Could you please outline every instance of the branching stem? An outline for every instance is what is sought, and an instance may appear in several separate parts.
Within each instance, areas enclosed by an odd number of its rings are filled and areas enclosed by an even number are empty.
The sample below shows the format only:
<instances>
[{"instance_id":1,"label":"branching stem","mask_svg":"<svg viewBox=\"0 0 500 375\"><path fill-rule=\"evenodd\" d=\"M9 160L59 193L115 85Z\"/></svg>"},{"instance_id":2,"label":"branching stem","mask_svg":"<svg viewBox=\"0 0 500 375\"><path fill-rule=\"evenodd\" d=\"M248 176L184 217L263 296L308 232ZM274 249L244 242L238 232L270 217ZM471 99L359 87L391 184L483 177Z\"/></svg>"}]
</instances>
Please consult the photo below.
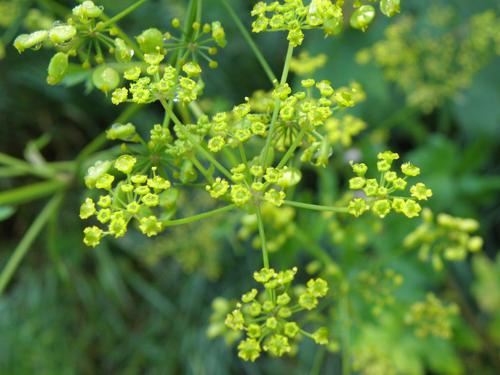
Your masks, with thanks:
<instances>
[{"instance_id":1,"label":"branching stem","mask_svg":"<svg viewBox=\"0 0 500 375\"><path fill-rule=\"evenodd\" d=\"M148 0L138 0L138 1L106 21L102 24L99 26L103 29L111 25L113 25L120 20L125 17L139 7Z\"/></svg>"},{"instance_id":2,"label":"branching stem","mask_svg":"<svg viewBox=\"0 0 500 375\"><path fill-rule=\"evenodd\" d=\"M231 6L227 0L222 0L223 5L225 6L236 25L256 57L271 83L277 80L277 79L269 65L260 50L256 44L253 40L250 34L244 25L239 17Z\"/></svg>"},{"instance_id":3,"label":"branching stem","mask_svg":"<svg viewBox=\"0 0 500 375\"><path fill-rule=\"evenodd\" d=\"M186 137L198 151L220 171L225 176L229 179L231 179L231 173L223 166L206 150L203 147L189 132L184 124L180 121L166 102L162 98L160 101L165 110L169 115L169 116L174 122L183 132Z\"/></svg>"},{"instance_id":4,"label":"branching stem","mask_svg":"<svg viewBox=\"0 0 500 375\"><path fill-rule=\"evenodd\" d=\"M269 150L271 146L273 136L276 122L278 117L281 104L281 100L277 99L274 104L274 108L267 138L261 156L261 162L264 167L267 166ZM293 51L294 47L289 43L281 78L280 83L281 84L287 83L288 74L290 66L291 59L293 55Z\"/></svg>"},{"instance_id":5,"label":"branching stem","mask_svg":"<svg viewBox=\"0 0 500 375\"><path fill-rule=\"evenodd\" d=\"M269 259L267 247L266 237L265 235L264 224L261 211L260 206L256 205L256 213L258 225L259 234L261 242L262 251L263 263L264 268L269 268Z\"/></svg>"},{"instance_id":6,"label":"branching stem","mask_svg":"<svg viewBox=\"0 0 500 375\"><path fill-rule=\"evenodd\" d=\"M306 203L294 201L285 200L284 203L286 205L299 208L307 209L311 210L328 212L347 213L348 211L347 207L326 206Z\"/></svg>"},{"instance_id":7,"label":"branching stem","mask_svg":"<svg viewBox=\"0 0 500 375\"><path fill-rule=\"evenodd\" d=\"M163 220L162 223L167 227L187 224L191 223L207 218L223 213L230 211L236 207L234 204L226 206L209 211L191 216L185 218L169 220Z\"/></svg>"}]
</instances>

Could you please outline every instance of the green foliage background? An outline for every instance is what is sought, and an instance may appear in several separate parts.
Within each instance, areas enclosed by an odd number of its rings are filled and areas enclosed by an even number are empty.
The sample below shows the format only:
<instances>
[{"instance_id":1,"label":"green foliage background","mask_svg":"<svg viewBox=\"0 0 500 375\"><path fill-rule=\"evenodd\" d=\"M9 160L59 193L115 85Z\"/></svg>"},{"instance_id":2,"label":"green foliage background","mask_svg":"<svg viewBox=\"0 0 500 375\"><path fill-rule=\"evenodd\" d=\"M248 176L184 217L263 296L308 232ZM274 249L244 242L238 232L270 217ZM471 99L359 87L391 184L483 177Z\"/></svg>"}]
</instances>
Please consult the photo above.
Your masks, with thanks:
<instances>
[{"instance_id":1,"label":"green foliage background","mask_svg":"<svg viewBox=\"0 0 500 375\"><path fill-rule=\"evenodd\" d=\"M259 267L260 255L235 235L239 225L230 217L171 230L152 241L132 232L119 241L107 241L95 250L82 246L82 226L77 214L83 193L80 168L60 207L29 252L5 293L0 298L0 374L281 374L340 374L340 356L306 342L296 358L280 360L264 358L253 364L242 363L222 339L210 340L206 334L214 297L236 298L251 286L250 274ZM407 106L403 92L385 80L381 69L374 64L356 65L356 53L383 38L383 31L392 20L379 17L367 33L347 29L341 37L324 39L320 32L307 34L304 49L313 54L326 53L328 63L314 74L317 79L330 79L335 86L355 80L364 86L368 98L355 112L368 123L368 129L353 147L367 159L373 161L377 152L387 146L423 168L423 181L435 191L429 206L438 212L479 219L485 244L484 255L451 266L448 273L437 273L401 248L403 238L417 223L392 217L379 234L371 233L369 225L359 225L351 235L353 243L357 232L365 234L370 244L366 252L338 248L329 240L328 219L316 214L302 214L297 218L299 227L310 237L305 241L288 241L275 258L284 268L297 256L303 268L312 260L302 248L319 243L355 271L363 268L372 254L390 257L389 265L405 276L405 283L396 297L409 305L430 290L447 301L457 301L463 316L454 324L455 337L449 341L435 339L418 340L395 323L394 312L387 312L379 319L366 318L358 328L356 341L390 348L391 361L398 361L401 374L498 374L500 341L500 260L494 263L500 244L500 74L498 57L490 61L473 79L469 87L450 98L428 114ZM40 151L48 161L72 161L83 147L111 125L120 112L96 90L85 90L84 85L48 87L45 80L49 52L27 53L20 57L9 44L0 63L0 152L32 161ZM217 0L205 1L205 19L221 19L225 27L229 45L219 56L220 67L207 75L205 97L212 98L211 108L229 108L257 89L270 89L269 83L226 11ZM42 197L15 205L12 216L2 207L0 233L0 264L1 268L47 199ZM305 173L303 194L329 204L338 198L338 186L345 184L345 163L340 159L326 169ZM166 25L173 16L183 16L185 1L150 1L129 16L122 26L133 34L147 27ZM279 70L286 47L282 34L259 34L255 38L274 69ZM495 7L492 1L443 0L438 3L451 7L458 15L457 25L478 12ZM435 1L403 0L401 14L412 14L418 21ZM0 177L0 193L39 182L35 177ZM135 114L132 120L137 125L160 122L161 110L150 107ZM207 202L201 197L184 197L182 212L196 212ZM131 1L100 1L110 15L126 7ZM251 2L235 1L234 5L248 26ZM48 1L23 1L25 6L38 6L50 13ZM9 24L0 31L8 38ZM70 2L55 2L68 7Z\"/></svg>"}]
</instances>

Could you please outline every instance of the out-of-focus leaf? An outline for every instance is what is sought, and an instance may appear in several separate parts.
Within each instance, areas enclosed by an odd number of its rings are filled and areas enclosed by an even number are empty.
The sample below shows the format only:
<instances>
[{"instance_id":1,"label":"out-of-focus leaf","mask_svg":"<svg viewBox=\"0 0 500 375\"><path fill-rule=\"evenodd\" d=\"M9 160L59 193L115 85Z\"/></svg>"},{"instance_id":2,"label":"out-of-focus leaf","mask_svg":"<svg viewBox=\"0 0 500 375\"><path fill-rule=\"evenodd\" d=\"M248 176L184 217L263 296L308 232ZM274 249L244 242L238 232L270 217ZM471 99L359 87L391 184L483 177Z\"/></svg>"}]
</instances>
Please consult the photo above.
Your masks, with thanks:
<instances>
[{"instance_id":1,"label":"out-of-focus leaf","mask_svg":"<svg viewBox=\"0 0 500 375\"><path fill-rule=\"evenodd\" d=\"M0 205L0 221L2 221L6 220L10 217L15 213L15 208L12 206L8 206Z\"/></svg>"}]
</instances>

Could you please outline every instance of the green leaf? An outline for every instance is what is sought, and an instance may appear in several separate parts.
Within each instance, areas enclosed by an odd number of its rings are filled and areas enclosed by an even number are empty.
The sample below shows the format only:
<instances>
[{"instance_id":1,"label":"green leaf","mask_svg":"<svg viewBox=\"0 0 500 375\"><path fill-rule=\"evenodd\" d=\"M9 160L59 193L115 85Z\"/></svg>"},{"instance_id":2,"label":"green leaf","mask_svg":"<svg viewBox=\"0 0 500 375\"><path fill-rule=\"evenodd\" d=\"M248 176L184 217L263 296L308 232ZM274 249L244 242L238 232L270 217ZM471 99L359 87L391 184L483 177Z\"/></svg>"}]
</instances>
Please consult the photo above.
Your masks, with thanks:
<instances>
[{"instance_id":1,"label":"green leaf","mask_svg":"<svg viewBox=\"0 0 500 375\"><path fill-rule=\"evenodd\" d=\"M15 208L11 206L0 206L0 221L2 221L6 220L14 214L15 210Z\"/></svg>"}]
</instances>

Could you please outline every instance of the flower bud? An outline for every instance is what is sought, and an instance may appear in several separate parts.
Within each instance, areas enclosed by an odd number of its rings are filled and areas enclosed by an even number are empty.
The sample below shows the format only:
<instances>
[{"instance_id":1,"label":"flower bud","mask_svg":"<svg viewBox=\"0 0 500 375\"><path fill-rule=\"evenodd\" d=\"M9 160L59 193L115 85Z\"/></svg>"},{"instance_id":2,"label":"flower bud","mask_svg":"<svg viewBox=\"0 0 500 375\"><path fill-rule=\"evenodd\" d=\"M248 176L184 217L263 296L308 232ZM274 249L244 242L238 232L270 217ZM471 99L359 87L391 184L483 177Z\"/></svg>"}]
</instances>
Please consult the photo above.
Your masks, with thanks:
<instances>
[{"instance_id":1,"label":"flower bud","mask_svg":"<svg viewBox=\"0 0 500 375\"><path fill-rule=\"evenodd\" d=\"M22 34L17 37L14 42L14 46L20 54L26 49L31 48L35 48L42 44L47 38L48 32L44 30L36 31L30 34Z\"/></svg>"},{"instance_id":2,"label":"flower bud","mask_svg":"<svg viewBox=\"0 0 500 375\"><path fill-rule=\"evenodd\" d=\"M68 70L68 55L62 52L57 52L51 59L48 68L48 74L47 81L49 85L55 85L62 81Z\"/></svg>"},{"instance_id":3,"label":"flower bud","mask_svg":"<svg viewBox=\"0 0 500 375\"><path fill-rule=\"evenodd\" d=\"M126 155L121 155L115 162L114 164L115 168L125 174L130 174L133 168L137 161L137 159L130 155L128 155L124 154Z\"/></svg>"},{"instance_id":4,"label":"flower bud","mask_svg":"<svg viewBox=\"0 0 500 375\"><path fill-rule=\"evenodd\" d=\"M369 24L373 21L375 14L375 10L373 6L369 5L363 5L353 12L350 20L350 24L353 28L361 30L365 32Z\"/></svg>"},{"instance_id":5,"label":"flower bud","mask_svg":"<svg viewBox=\"0 0 500 375\"><path fill-rule=\"evenodd\" d=\"M330 18L325 21L323 25L323 30L326 36L333 36L337 35L341 33L343 29L343 25L342 18Z\"/></svg>"},{"instance_id":6,"label":"flower bud","mask_svg":"<svg viewBox=\"0 0 500 375\"><path fill-rule=\"evenodd\" d=\"M84 229L84 241L85 245L93 247L95 247L99 244L101 239L103 235L103 231L97 227L95 226L91 226L93 227L88 227Z\"/></svg>"},{"instance_id":7,"label":"flower bud","mask_svg":"<svg viewBox=\"0 0 500 375\"><path fill-rule=\"evenodd\" d=\"M216 22L212 22L212 36L217 44L221 47L223 48L226 46L227 42L225 36L225 32L220 22L218 21L214 21Z\"/></svg>"},{"instance_id":8,"label":"flower bud","mask_svg":"<svg viewBox=\"0 0 500 375\"><path fill-rule=\"evenodd\" d=\"M137 135L135 127L131 122L126 124L113 124L110 129L106 131L106 137L111 140L116 140L129 141Z\"/></svg>"},{"instance_id":9,"label":"flower bud","mask_svg":"<svg viewBox=\"0 0 500 375\"><path fill-rule=\"evenodd\" d=\"M116 37L115 42L115 57L118 62L129 62L131 59L133 55L133 50L127 46L127 44L121 39Z\"/></svg>"},{"instance_id":10,"label":"flower bud","mask_svg":"<svg viewBox=\"0 0 500 375\"><path fill-rule=\"evenodd\" d=\"M91 1L84 1L83 3L75 7L72 11L74 15L82 19L91 18L95 18L100 17L103 11L102 7L97 6Z\"/></svg>"},{"instance_id":11,"label":"flower bud","mask_svg":"<svg viewBox=\"0 0 500 375\"><path fill-rule=\"evenodd\" d=\"M93 74L92 77L93 84L99 89L104 92L108 92L116 88L120 81L120 77L117 71L112 68L105 66L101 66L96 69Z\"/></svg>"},{"instance_id":12,"label":"flower bud","mask_svg":"<svg viewBox=\"0 0 500 375\"><path fill-rule=\"evenodd\" d=\"M400 0L381 0L380 3L380 9L382 13L388 17L391 17L400 12Z\"/></svg>"},{"instance_id":13,"label":"flower bud","mask_svg":"<svg viewBox=\"0 0 500 375\"><path fill-rule=\"evenodd\" d=\"M184 64L182 68L183 71L190 77L195 77L199 75L202 71L199 65L195 62L189 62L185 64Z\"/></svg>"},{"instance_id":14,"label":"flower bud","mask_svg":"<svg viewBox=\"0 0 500 375\"><path fill-rule=\"evenodd\" d=\"M86 175L84 179L85 181L85 185L89 188L94 188L96 185L97 180L101 177L108 171L111 166L111 162L109 161L97 161L94 165L89 168Z\"/></svg>"},{"instance_id":15,"label":"flower bud","mask_svg":"<svg viewBox=\"0 0 500 375\"><path fill-rule=\"evenodd\" d=\"M182 164L180 174L180 180L184 183L189 183L194 181L197 179L198 175L191 161L187 160Z\"/></svg>"},{"instance_id":16,"label":"flower bud","mask_svg":"<svg viewBox=\"0 0 500 375\"><path fill-rule=\"evenodd\" d=\"M56 44L61 44L66 42L70 40L75 36L77 31L75 27L71 25L60 25L52 28L49 32L49 37L52 42Z\"/></svg>"},{"instance_id":17,"label":"flower bud","mask_svg":"<svg viewBox=\"0 0 500 375\"><path fill-rule=\"evenodd\" d=\"M145 217L140 219L139 221L140 223L139 227L140 231L149 237L154 236L155 236L160 232L163 230L163 226L161 222L154 216L148 216L150 217Z\"/></svg>"},{"instance_id":18,"label":"flower bud","mask_svg":"<svg viewBox=\"0 0 500 375\"><path fill-rule=\"evenodd\" d=\"M173 28L179 28L181 25L181 23L179 19L178 18L174 18L174 20L173 18L171 24Z\"/></svg>"},{"instance_id":19,"label":"flower bud","mask_svg":"<svg viewBox=\"0 0 500 375\"><path fill-rule=\"evenodd\" d=\"M296 185L301 181L302 175L299 169L291 169L285 168L282 173L278 180L277 184L283 188L287 188Z\"/></svg>"},{"instance_id":20,"label":"flower bud","mask_svg":"<svg viewBox=\"0 0 500 375\"><path fill-rule=\"evenodd\" d=\"M157 28L151 28L144 31L136 38L139 44L141 50L145 53L158 53L163 46L163 35Z\"/></svg>"}]
</instances>

